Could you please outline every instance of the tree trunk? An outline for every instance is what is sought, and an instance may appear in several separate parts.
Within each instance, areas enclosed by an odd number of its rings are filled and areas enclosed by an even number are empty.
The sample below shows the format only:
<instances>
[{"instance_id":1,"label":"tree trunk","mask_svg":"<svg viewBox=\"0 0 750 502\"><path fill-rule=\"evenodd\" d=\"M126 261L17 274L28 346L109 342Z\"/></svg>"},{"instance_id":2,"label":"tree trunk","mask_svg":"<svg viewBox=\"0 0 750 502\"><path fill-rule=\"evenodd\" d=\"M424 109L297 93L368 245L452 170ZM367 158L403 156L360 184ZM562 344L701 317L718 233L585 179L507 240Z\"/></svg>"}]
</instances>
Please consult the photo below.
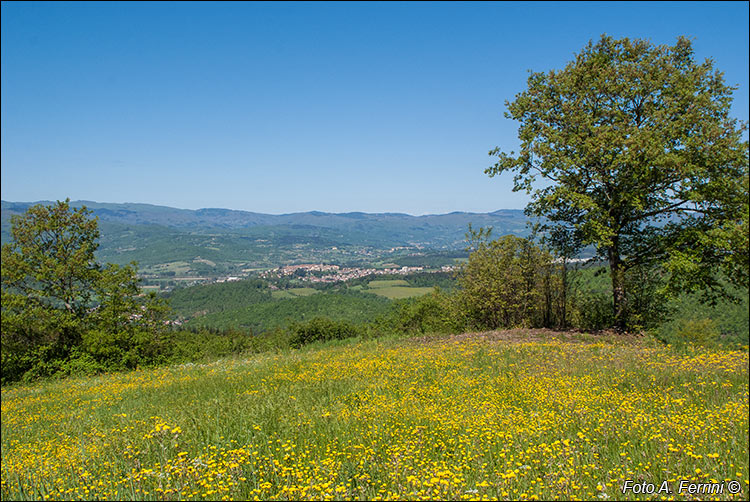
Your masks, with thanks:
<instances>
[{"instance_id":1,"label":"tree trunk","mask_svg":"<svg viewBox=\"0 0 750 502\"><path fill-rule=\"evenodd\" d=\"M552 271L553 263L545 264L543 270L544 277L543 281L544 289L544 301L543 324L544 328L552 328L552 313L553 309L552 305L553 301L552 288Z\"/></svg>"},{"instance_id":2,"label":"tree trunk","mask_svg":"<svg viewBox=\"0 0 750 502\"><path fill-rule=\"evenodd\" d=\"M563 260L561 280L562 281L561 290L561 300L560 307L561 311L560 313L561 329L566 330L567 328L567 307L568 285L568 267L567 256L563 256Z\"/></svg>"},{"instance_id":3,"label":"tree trunk","mask_svg":"<svg viewBox=\"0 0 750 502\"><path fill-rule=\"evenodd\" d=\"M627 325L627 315L625 291L624 268L617 247L613 246L609 251L609 255L610 269L612 281L613 301L614 327L621 332L625 332Z\"/></svg>"}]
</instances>

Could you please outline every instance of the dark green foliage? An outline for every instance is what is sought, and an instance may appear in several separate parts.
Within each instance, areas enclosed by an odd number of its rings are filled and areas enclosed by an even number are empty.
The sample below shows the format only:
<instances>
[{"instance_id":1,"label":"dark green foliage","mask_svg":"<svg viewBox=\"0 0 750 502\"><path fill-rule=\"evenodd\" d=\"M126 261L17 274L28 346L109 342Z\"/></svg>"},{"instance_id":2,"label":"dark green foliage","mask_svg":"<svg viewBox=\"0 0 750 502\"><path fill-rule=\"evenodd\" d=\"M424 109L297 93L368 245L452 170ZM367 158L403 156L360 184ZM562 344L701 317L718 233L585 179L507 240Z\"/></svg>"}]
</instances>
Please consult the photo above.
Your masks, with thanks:
<instances>
[{"instance_id":1,"label":"dark green foliage","mask_svg":"<svg viewBox=\"0 0 750 502\"><path fill-rule=\"evenodd\" d=\"M395 258L392 262L401 266L414 266L433 267L433 268L452 265L456 264L457 260L467 258L469 254L464 251L457 250L453 251L431 252Z\"/></svg>"},{"instance_id":2,"label":"dark green foliage","mask_svg":"<svg viewBox=\"0 0 750 502\"><path fill-rule=\"evenodd\" d=\"M276 300L248 305L244 308L211 313L194 319L189 324L193 326L208 326L226 329L233 327L244 329L251 329L255 334L278 327L283 327L293 322L303 321L323 316L335 320L346 321L358 324L364 324L387 312L390 304L390 300L374 295L347 290L323 294L318 294L302 297Z\"/></svg>"},{"instance_id":3,"label":"dark green foliage","mask_svg":"<svg viewBox=\"0 0 750 502\"><path fill-rule=\"evenodd\" d=\"M632 294L641 296L629 299L634 317L643 321L642 329L653 333L664 342L679 345L695 326L703 326L700 331L712 331L714 326L718 333L716 344L720 346L747 345L750 327L750 319L747 288L725 285L730 296L718 298L713 302L707 302L702 292L687 292L675 295L665 295L659 287L664 281L653 271L649 274L628 276L635 283L628 288ZM571 303L572 327L584 330L595 330L606 329L612 325L611 295L611 282L608 268L601 266L588 266L577 271Z\"/></svg>"},{"instance_id":4,"label":"dark green foliage","mask_svg":"<svg viewBox=\"0 0 750 502\"><path fill-rule=\"evenodd\" d=\"M261 350L254 350L258 345L257 337L249 332L233 329L223 331L202 329L180 329L169 333L169 341L171 346L169 358L172 363L193 362L252 351L258 352Z\"/></svg>"},{"instance_id":5,"label":"dark green foliage","mask_svg":"<svg viewBox=\"0 0 750 502\"><path fill-rule=\"evenodd\" d=\"M669 306L672 311L671 316L664 320L654 331L659 338L668 343L677 345L696 337L691 337L691 331L701 326L700 332L715 331L717 335L716 339L717 343L723 346L747 346L750 339L750 306L748 298L748 288L733 288L732 296L740 300L721 299L713 304L707 303L700 293L692 293L680 295L670 302Z\"/></svg>"},{"instance_id":6,"label":"dark green foliage","mask_svg":"<svg viewBox=\"0 0 750 502\"><path fill-rule=\"evenodd\" d=\"M610 293L592 292L580 292L571 298L571 327L587 331L597 331L609 328L613 325L614 318L612 310L612 299Z\"/></svg>"},{"instance_id":7,"label":"dark green foliage","mask_svg":"<svg viewBox=\"0 0 750 502\"><path fill-rule=\"evenodd\" d=\"M452 272L436 272L434 273L428 272L416 273L399 277L406 280L409 285L415 287L438 287L442 290L446 291L450 291L457 287L457 280Z\"/></svg>"},{"instance_id":8,"label":"dark green foliage","mask_svg":"<svg viewBox=\"0 0 750 502\"><path fill-rule=\"evenodd\" d=\"M244 280L235 282L230 282L176 289L166 296L174 312L181 317L192 317L199 313L212 313L240 309L254 304L271 301L271 293L266 283L260 280Z\"/></svg>"},{"instance_id":9,"label":"dark green foliage","mask_svg":"<svg viewBox=\"0 0 750 502\"><path fill-rule=\"evenodd\" d=\"M155 337L155 332L149 329L130 329L123 331L111 331L104 329L92 329L84 332L81 348L88 355L102 368L109 370L133 369L139 366L147 366L165 363L170 359L170 353L173 349L169 344L168 336L164 332Z\"/></svg>"},{"instance_id":10,"label":"dark green foliage","mask_svg":"<svg viewBox=\"0 0 750 502\"><path fill-rule=\"evenodd\" d=\"M354 337L361 336L363 332L361 328L345 321L336 321L326 318L318 317L306 322L294 323L288 328L291 334L289 342L291 347L297 348L310 343L318 341L341 340Z\"/></svg>"},{"instance_id":11,"label":"dark green foliage","mask_svg":"<svg viewBox=\"0 0 750 502\"><path fill-rule=\"evenodd\" d=\"M2 382L62 373L70 369L69 362L76 359L86 368L103 367L133 367L143 361L159 361L160 339L165 327L166 308L162 301L153 295L140 296L135 266L100 265L95 261L98 233L97 222L86 208L72 209L68 200L48 206L31 206L25 215L13 217L11 232L13 240L2 247Z\"/></svg>"},{"instance_id":12,"label":"dark green foliage","mask_svg":"<svg viewBox=\"0 0 750 502\"><path fill-rule=\"evenodd\" d=\"M570 305L573 327L586 330L602 330L614 326L614 316L612 306L611 281L610 270L607 266L595 265L576 270L573 275L570 296ZM626 295L625 301L629 312L629 329L634 332L653 329L669 318L673 309L670 305L670 296L666 289L665 271L658 268L634 267L625 273Z\"/></svg>"},{"instance_id":13,"label":"dark green foliage","mask_svg":"<svg viewBox=\"0 0 750 502\"><path fill-rule=\"evenodd\" d=\"M448 333L461 331L464 322L463 317L457 310L454 299L443 292L437 287L432 293L415 298L400 300L394 305L394 310L391 314L388 325L394 332L413 333Z\"/></svg>"}]
</instances>

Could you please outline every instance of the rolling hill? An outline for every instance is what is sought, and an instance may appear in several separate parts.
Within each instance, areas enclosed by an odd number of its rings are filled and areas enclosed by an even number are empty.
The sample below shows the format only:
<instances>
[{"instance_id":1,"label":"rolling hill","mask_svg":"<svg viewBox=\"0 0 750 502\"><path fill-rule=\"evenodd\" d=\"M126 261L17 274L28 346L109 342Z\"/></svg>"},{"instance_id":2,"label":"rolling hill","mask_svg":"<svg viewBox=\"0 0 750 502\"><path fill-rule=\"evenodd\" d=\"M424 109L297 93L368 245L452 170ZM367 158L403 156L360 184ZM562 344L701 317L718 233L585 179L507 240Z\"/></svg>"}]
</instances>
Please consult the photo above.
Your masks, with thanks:
<instances>
[{"instance_id":1,"label":"rolling hill","mask_svg":"<svg viewBox=\"0 0 750 502\"><path fill-rule=\"evenodd\" d=\"M501 210L490 213L455 212L447 214L415 216L399 213L326 213L316 211L276 215L226 209L211 208L192 210L145 204L123 204L76 201L70 203L73 207L87 206L99 220L101 233L98 255L102 261L117 263L137 261L142 269L167 263L186 262L194 273L222 274L244 268L267 268L289 263L309 261L337 263L365 263L383 257L384 253L394 254L393 248L409 248L396 251L394 258L407 256L415 251L441 251L462 249L469 222L475 227L493 227L496 236L507 234L523 235L527 233L526 218L521 210ZM13 214L22 214L31 205L38 203L1 201L2 242L10 240L10 219Z\"/></svg>"}]
</instances>

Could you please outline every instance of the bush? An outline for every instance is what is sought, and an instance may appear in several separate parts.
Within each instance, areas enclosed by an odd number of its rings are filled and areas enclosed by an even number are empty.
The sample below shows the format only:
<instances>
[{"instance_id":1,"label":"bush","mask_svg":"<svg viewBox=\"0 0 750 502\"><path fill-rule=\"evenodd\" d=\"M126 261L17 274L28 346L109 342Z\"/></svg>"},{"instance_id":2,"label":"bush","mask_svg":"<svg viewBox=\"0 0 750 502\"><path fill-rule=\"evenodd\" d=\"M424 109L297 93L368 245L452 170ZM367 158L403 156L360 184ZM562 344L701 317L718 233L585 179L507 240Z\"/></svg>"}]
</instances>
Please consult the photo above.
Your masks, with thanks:
<instances>
[{"instance_id":1,"label":"bush","mask_svg":"<svg viewBox=\"0 0 750 502\"><path fill-rule=\"evenodd\" d=\"M554 268L551 255L537 246L530 240L507 235L493 241L488 241L490 231L481 228L477 233L469 226L469 243L472 250L467 263L463 264L459 272L458 281L461 288L457 298L471 327L478 329L491 329L521 327L548 327L553 317L551 310L552 298L560 293L553 290L552 272Z\"/></svg>"},{"instance_id":2,"label":"bush","mask_svg":"<svg viewBox=\"0 0 750 502\"><path fill-rule=\"evenodd\" d=\"M105 372L109 369L100 363L90 354L81 350L76 346L72 351L69 359L61 362L59 370L56 374L60 376L75 375L92 375Z\"/></svg>"},{"instance_id":3,"label":"bush","mask_svg":"<svg viewBox=\"0 0 750 502\"><path fill-rule=\"evenodd\" d=\"M233 329L223 331L204 329L193 329L189 330L180 330L169 333L168 339L170 347L168 355L169 361L175 363L190 362L241 353L252 349L254 336L249 332Z\"/></svg>"},{"instance_id":4,"label":"bush","mask_svg":"<svg viewBox=\"0 0 750 502\"><path fill-rule=\"evenodd\" d=\"M290 348L291 333L290 332L279 327L274 328L276 329L264 332L251 338L249 350L256 353L271 351L277 351Z\"/></svg>"},{"instance_id":5,"label":"bush","mask_svg":"<svg viewBox=\"0 0 750 502\"><path fill-rule=\"evenodd\" d=\"M710 348L715 348L719 346L721 334L717 324L713 319L707 318L699 319L686 319L680 320L675 331L666 337L665 341L677 347L684 347L690 345L700 346Z\"/></svg>"},{"instance_id":6,"label":"bush","mask_svg":"<svg viewBox=\"0 0 750 502\"><path fill-rule=\"evenodd\" d=\"M398 304L395 315L395 329L400 332L415 333L447 333L461 330L461 323L457 311L450 298L442 293L438 287L432 293L416 298L407 299Z\"/></svg>"},{"instance_id":7,"label":"bush","mask_svg":"<svg viewBox=\"0 0 750 502\"><path fill-rule=\"evenodd\" d=\"M16 350L12 351L3 349L1 364L1 377L3 385L19 380L30 381L59 374L64 367L71 354L71 350L59 343L48 343L43 345L37 345L29 347L24 350Z\"/></svg>"},{"instance_id":8,"label":"bush","mask_svg":"<svg viewBox=\"0 0 750 502\"><path fill-rule=\"evenodd\" d=\"M291 336L289 342L291 347L298 348L304 345L317 341L338 340L355 337L362 335L362 330L358 327L346 321L334 321L330 319L319 317L304 323L293 323L290 327Z\"/></svg>"},{"instance_id":9,"label":"bush","mask_svg":"<svg viewBox=\"0 0 750 502\"><path fill-rule=\"evenodd\" d=\"M577 328L588 331L596 331L608 328L613 325L614 319L611 295L604 293L589 293L587 294L580 294L575 297L573 301L573 311L571 314L571 325Z\"/></svg>"},{"instance_id":10,"label":"bush","mask_svg":"<svg viewBox=\"0 0 750 502\"><path fill-rule=\"evenodd\" d=\"M82 351L90 355L93 360L101 367L110 370L132 369L141 366L150 366L167 362L171 350L162 338L163 334L155 333L145 329L137 329L117 332L94 329L84 333L81 346Z\"/></svg>"}]
</instances>

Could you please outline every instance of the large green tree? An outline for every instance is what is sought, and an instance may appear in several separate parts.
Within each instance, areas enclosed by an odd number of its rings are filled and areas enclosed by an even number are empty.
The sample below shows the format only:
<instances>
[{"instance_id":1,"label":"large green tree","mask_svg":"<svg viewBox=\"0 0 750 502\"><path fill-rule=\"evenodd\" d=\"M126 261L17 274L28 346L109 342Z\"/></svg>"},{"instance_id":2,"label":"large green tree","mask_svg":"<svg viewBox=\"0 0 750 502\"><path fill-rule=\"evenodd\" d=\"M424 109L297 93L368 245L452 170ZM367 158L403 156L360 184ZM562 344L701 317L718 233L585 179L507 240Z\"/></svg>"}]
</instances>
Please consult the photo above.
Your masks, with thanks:
<instances>
[{"instance_id":1,"label":"large green tree","mask_svg":"<svg viewBox=\"0 0 750 502\"><path fill-rule=\"evenodd\" d=\"M15 379L35 366L41 375L55 370L42 369L53 361L65 361L76 347L100 356L105 345L110 359L112 350L125 353L132 348L138 334L159 335L164 326L165 306L159 298L140 294L135 266L99 265L95 258L99 234L97 221L85 207L72 208L68 200L48 205L34 205L26 213L12 218L11 242L2 245L2 315L1 328L3 381Z\"/></svg>"},{"instance_id":2,"label":"large green tree","mask_svg":"<svg viewBox=\"0 0 750 502\"><path fill-rule=\"evenodd\" d=\"M96 220L90 217L90 212L86 208L72 209L68 200L48 206L38 205L30 207L25 214L12 217L11 242L2 246L2 327L4 350L12 339L21 345L32 346L48 342L69 347L80 340L80 327L90 307L95 286L99 280L101 269L94 258L99 234Z\"/></svg>"},{"instance_id":3,"label":"large green tree","mask_svg":"<svg viewBox=\"0 0 750 502\"><path fill-rule=\"evenodd\" d=\"M645 40L615 39L604 35L597 43L590 42L563 70L529 74L528 89L518 94L513 102L507 102L507 117L519 121L520 152L506 152L497 147L489 153L499 160L485 171L491 176L514 171L514 191L524 190L533 195L526 214L544 218L544 228L570 233L582 246L594 245L600 258L607 260L611 270L615 324L621 329L627 328L628 311L626 283L627 271L657 265L665 269L674 287L717 287L717 270L723 268L735 282L747 284L748 194L748 142L742 138L748 127L729 116L733 90L710 60L695 62L690 40L680 37L674 46L654 45Z\"/></svg>"}]
</instances>

